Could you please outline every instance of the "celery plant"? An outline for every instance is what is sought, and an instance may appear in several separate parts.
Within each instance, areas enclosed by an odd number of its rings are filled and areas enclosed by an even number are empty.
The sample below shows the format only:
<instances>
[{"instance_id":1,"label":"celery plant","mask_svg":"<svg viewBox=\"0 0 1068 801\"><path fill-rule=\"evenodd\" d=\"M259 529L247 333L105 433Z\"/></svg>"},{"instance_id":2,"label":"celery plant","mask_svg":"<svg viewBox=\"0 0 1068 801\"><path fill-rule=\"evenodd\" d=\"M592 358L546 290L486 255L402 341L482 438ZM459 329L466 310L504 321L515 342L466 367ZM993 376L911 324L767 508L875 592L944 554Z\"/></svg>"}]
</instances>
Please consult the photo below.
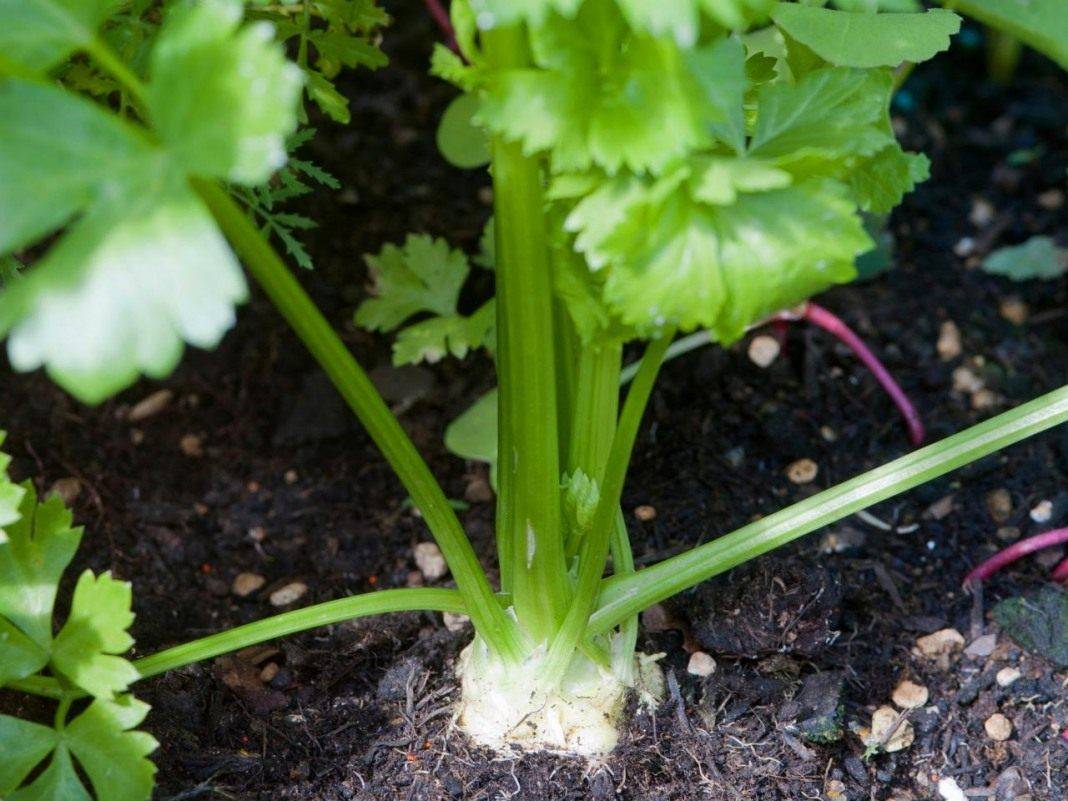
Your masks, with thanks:
<instances>
[{"instance_id":1,"label":"celery plant","mask_svg":"<svg viewBox=\"0 0 1068 801\"><path fill-rule=\"evenodd\" d=\"M96 604L75 592L73 621L82 602L100 612L82 636L104 644L78 650L49 635L54 590L76 540L57 508L37 539L25 533L35 508L4 475L0 482L0 684L57 699L56 727L49 729L0 715L0 745L13 749L32 731L37 744L0 772L0 794L45 798L57 777L76 782L71 753L95 784L93 759L67 719L73 701L88 694L110 719L100 729L124 745L123 791L95 790L99 798L144 799L152 777L144 762L150 740L128 733L144 714L126 692L132 681L273 637L358 616L420 608L467 613L477 634L462 658L461 724L474 739L497 748L545 748L589 754L611 750L628 688L655 689L655 671L635 655L636 615L645 607L828 523L1068 419L1068 388L1049 395L683 554L636 572L619 504L628 462L655 379L676 332L701 328L722 345L739 338L747 326L854 274L853 259L871 245L858 213L890 209L926 172L926 159L899 149L886 115L894 66L944 50L959 21L949 12L870 14L759 0L688 0L670 6L629 0L457 0L451 8L462 57L439 49L434 69L464 90L471 126L486 133L495 196L494 223L482 263L496 270L496 298L469 317L455 308L468 263L442 244L416 237L372 260L379 295L358 313L367 326L390 330L415 314L431 314L401 334L406 359L432 358L486 344L495 352L498 377L498 586L494 587L440 486L364 372L231 192L234 186L260 186L282 165L307 73L288 61L262 20L243 25L238 0L175 3L143 63L124 60L98 31L123 4L115 0L0 0L0 256L61 233L29 270L7 280L0 296L0 326L17 369L46 368L66 389L91 403L174 366L184 343L210 347L222 336L246 290L240 260L317 360L396 472L448 561L457 589L385 590L290 612L127 663L129 604L110 577L84 579L110 600ZM119 113L89 101L49 76L75 52L122 87ZM621 408L619 402L623 344L649 341ZM66 544L40 576L27 554L51 537ZM359 0L331 0L301 8L358 11ZM31 589L45 594L28 619L21 598Z\"/></svg>"}]
</instances>

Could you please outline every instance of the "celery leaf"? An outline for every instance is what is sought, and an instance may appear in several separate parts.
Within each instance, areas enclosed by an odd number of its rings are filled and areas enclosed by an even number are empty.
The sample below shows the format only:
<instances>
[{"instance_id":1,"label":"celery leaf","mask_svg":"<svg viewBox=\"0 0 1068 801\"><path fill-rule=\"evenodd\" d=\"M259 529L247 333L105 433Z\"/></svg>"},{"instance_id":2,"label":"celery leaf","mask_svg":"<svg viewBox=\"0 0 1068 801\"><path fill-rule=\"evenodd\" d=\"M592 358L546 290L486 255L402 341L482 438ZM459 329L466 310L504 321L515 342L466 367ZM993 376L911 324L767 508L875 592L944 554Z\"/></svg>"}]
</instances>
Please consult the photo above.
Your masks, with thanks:
<instances>
[{"instance_id":1,"label":"celery leaf","mask_svg":"<svg viewBox=\"0 0 1068 801\"><path fill-rule=\"evenodd\" d=\"M73 53L93 41L100 26L116 8L123 5L123 0L0 0L0 51L4 57L19 65L35 70L46 71L63 61Z\"/></svg>"}]
</instances>

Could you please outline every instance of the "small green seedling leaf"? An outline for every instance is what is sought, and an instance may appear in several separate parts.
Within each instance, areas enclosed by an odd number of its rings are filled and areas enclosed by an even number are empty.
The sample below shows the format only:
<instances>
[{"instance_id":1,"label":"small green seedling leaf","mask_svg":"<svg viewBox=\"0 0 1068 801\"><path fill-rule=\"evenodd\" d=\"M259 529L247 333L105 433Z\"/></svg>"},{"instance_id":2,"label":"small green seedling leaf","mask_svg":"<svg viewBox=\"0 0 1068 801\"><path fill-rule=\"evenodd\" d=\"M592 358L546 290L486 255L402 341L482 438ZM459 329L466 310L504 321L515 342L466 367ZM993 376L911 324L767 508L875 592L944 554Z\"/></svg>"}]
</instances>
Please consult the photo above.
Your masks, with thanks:
<instances>
[{"instance_id":1,"label":"small green seedling leaf","mask_svg":"<svg viewBox=\"0 0 1068 801\"><path fill-rule=\"evenodd\" d=\"M52 663L56 670L75 684L98 698L112 698L140 676L131 663L116 655L127 652L133 645L133 638L126 632L134 618L131 608L131 589L129 583L114 580L108 572L96 577L88 569L80 577L74 591L70 615L52 644Z\"/></svg>"},{"instance_id":2,"label":"small green seedling leaf","mask_svg":"<svg viewBox=\"0 0 1068 801\"><path fill-rule=\"evenodd\" d=\"M444 441L448 450L461 458L489 463L491 485L496 489L497 483L498 439L498 390L494 389L481 397L447 427Z\"/></svg>"},{"instance_id":3,"label":"small green seedling leaf","mask_svg":"<svg viewBox=\"0 0 1068 801\"><path fill-rule=\"evenodd\" d=\"M7 716L0 716L0 750L6 758L0 768L0 794L11 801L90 801L90 797L75 769L72 754L88 777L98 801L146 801L151 795L156 769L147 756L159 746L156 740L146 733L130 730L143 721L149 706L127 695L111 701L97 700L59 731ZM19 789L20 782L51 753L52 757L47 766L33 782Z\"/></svg>"},{"instance_id":4,"label":"small green seedling leaf","mask_svg":"<svg viewBox=\"0 0 1068 801\"><path fill-rule=\"evenodd\" d=\"M986 272L1004 276L1014 281L1023 281L1035 279L1047 280L1057 278L1068 272L1068 249L1058 247L1052 238L1045 236L1035 236L1020 245L1004 247L994 251L983 260L982 267Z\"/></svg>"},{"instance_id":5,"label":"small green seedling leaf","mask_svg":"<svg viewBox=\"0 0 1068 801\"><path fill-rule=\"evenodd\" d=\"M74 52L87 46L94 40L101 25L115 9L124 4L122 0L0 0L0 53L13 63L38 71L46 71L63 61Z\"/></svg>"},{"instance_id":6,"label":"small green seedling leaf","mask_svg":"<svg viewBox=\"0 0 1068 801\"><path fill-rule=\"evenodd\" d=\"M591 529L597 504L600 497L597 481L579 469L569 475L564 475L563 486L563 509L564 517L569 533L569 542L578 543Z\"/></svg>"},{"instance_id":7,"label":"small green seedling leaf","mask_svg":"<svg viewBox=\"0 0 1068 801\"><path fill-rule=\"evenodd\" d=\"M885 66L894 67L904 62L922 62L949 48L950 36L959 31L960 17L946 9L933 9L923 13L855 13L793 3L779 2L772 13L772 18L778 27L829 63L840 66L866 68Z\"/></svg>"},{"instance_id":8,"label":"small green seedling leaf","mask_svg":"<svg viewBox=\"0 0 1068 801\"><path fill-rule=\"evenodd\" d=\"M394 348L394 363L398 365L439 361L446 353L462 358L472 349L495 346L496 305L490 300L471 315L460 314L457 308L460 291L470 271L467 256L461 251L451 249L446 241L423 235L410 235L401 248L388 243L378 254L365 257L374 282L372 291L376 296L365 301L358 307L355 316L355 323L370 330L392 331L414 316L429 313L431 317L408 326L399 332Z\"/></svg>"},{"instance_id":9,"label":"small green seedling leaf","mask_svg":"<svg viewBox=\"0 0 1068 801\"><path fill-rule=\"evenodd\" d=\"M241 26L243 7L239 0L207 0L174 7L152 51L148 106L152 122L172 157L188 172L244 184L256 184L266 180L286 162L285 140L297 127L297 104L303 81L299 68L286 60L282 47L273 41L273 28L264 21Z\"/></svg>"},{"instance_id":10,"label":"small green seedling leaf","mask_svg":"<svg viewBox=\"0 0 1068 801\"><path fill-rule=\"evenodd\" d=\"M437 130L436 141L440 152L449 163L464 169L475 169L490 162L489 142L482 128L475 124L473 120L479 106L478 96L471 94L463 94L454 99L445 110Z\"/></svg>"}]
</instances>

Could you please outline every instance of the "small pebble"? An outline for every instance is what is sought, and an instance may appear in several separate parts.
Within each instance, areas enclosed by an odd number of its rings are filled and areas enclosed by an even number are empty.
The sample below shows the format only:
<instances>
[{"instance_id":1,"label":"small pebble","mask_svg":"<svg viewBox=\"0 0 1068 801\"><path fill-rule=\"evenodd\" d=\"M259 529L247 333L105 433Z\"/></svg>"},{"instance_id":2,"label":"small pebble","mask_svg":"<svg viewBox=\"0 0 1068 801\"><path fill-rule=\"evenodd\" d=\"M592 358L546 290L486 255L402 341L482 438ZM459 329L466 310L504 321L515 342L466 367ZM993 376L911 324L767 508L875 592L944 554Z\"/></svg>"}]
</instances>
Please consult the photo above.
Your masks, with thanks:
<instances>
[{"instance_id":1,"label":"small pebble","mask_svg":"<svg viewBox=\"0 0 1068 801\"><path fill-rule=\"evenodd\" d=\"M236 575L231 586L231 592L235 595L242 598L247 597L264 586L266 579L262 575L250 572L242 572Z\"/></svg>"},{"instance_id":2,"label":"small pebble","mask_svg":"<svg viewBox=\"0 0 1068 801\"><path fill-rule=\"evenodd\" d=\"M892 694L892 700L896 705L902 709L912 709L924 706L927 702L929 698L929 692L926 687L908 680L902 680L895 688Z\"/></svg>"},{"instance_id":3,"label":"small pebble","mask_svg":"<svg viewBox=\"0 0 1068 801\"><path fill-rule=\"evenodd\" d=\"M1022 674L1019 669L1010 666L1000 669L997 673L995 678L997 685L1004 688L1010 686L1020 678Z\"/></svg>"},{"instance_id":4,"label":"small pebble","mask_svg":"<svg viewBox=\"0 0 1068 801\"><path fill-rule=\"evenodd\" d=\"M1029 308L1027 304L1018 297L1008 297L1001 301L999 305L999 312L1004 319L1017 326L1022 325L1026 322L1029 316Z\"/></svg>"},{"instance_id":5,"label":"small pebble","mask_svg":"<svg viewBox=\"0 0 1068 801\"><path fill-rule=\"evenodd\" d=\"M80 494L82 485L80 480L75 477L66 477L56 480L48 491L48 495L58 497L67 507L71 506Z\"/></svg>"},{"instance_id":6,"label":"small pebble","mask_svg":"<svg viewBox=\"0 0 1068 801\"><path fill-rule=\"evenodd\" d=\"M478 476L471 479L465 488L464 496L467 501L473 503L485 503L493 500L493 491L488 481L483 476Z\"/></svg>"},{"instance_id":7,"label":"small pebble","mask_svg":"<svg viewBox=\"0 0 1068 801\"><path fill-rule=\"evenodd\" d=\"M179 443L180 449L184 455L191 457L199 457L203 455L203 446L201 438L195 435L187 434L182 437Z\"/></svg>"},{"instance_id":8,"label":"small pebble","mask_svg":"<svg viewBox=\"0 0 1068 801\"><path fill-rule=\"evenodd\" d=\"M173 399L173 392L168 389L161 389L147 396L132 407L127 415L127 422L134 423L143 421L158 414L167 408Z\"/></svg>"},{"instance_id":9,"label":"small pebble","mask_svg":"<svg viewBox=\"0 0 1068 801\"><path fill-rule=\"evenodd\" d=\"M131 443L136 446L141 444L144 442L145 436L144 431L138 428L132 428L129 433Z\"/></svg>"},{"instance_id":10,"label":"small pebble","mask_svg":"<svg viewBox=\"0 0 1068 801\"><path fill-rule=\"evenodd\" d=\"M706 677L712 674L716 668L716 663L713 657L702 651L695 651L690 658L687 667L687 672L692 675L700 677Z\"/></svg>"},{"instance_id":11,"label":"small pebble","mask_svg":"<svg viewBox=\"0 0 1068 801\"><path fill-rule=\"evenodd\" d=\"M648 505L639 505L634 510L634 515L640 522L649 522L655 520L657 513L655 507Z\"/></svg>"},{"instance_id":12,"label":"small pebble","mask_svg":"<svg viewBox=\"0 0 1068 801\"><path fill-rule=\"evenodd\" d=\"M1011 737L1013 730L1013 726L1010 720L1004 715L1000 713L996 713L987 718L984 724L984 728L988 736L992 739L999 742L1007 740Z\"/></svg>"},{"instance_id":13,"label":"small pebble","mask_svg":"<svg viewBox=\"0 0 1068 801\"><path fill-rule=\"evenodd\" d=\"M977 227L982 228L988 226L994 218L995 214L995 208L989 201L983 198L976 198L973 202L969 217L970 222Z\"/></svg>"},{"instance_id":14,"label":"small pebble","mask_svg":"<svg viewBox=\"0 0 1068 801\"><path fill-rule=\"evenodd\" d=\"M1013 510L1013 503L1011 495L1007 489L1003 488L999 488L991 491L985 496L985 506L990 517L997 523L1005 523L1011 515Z\"/></svg>"},{"instance_id":15,"label":"small pebble","mask_svg":"<svg viewBox=\"0 0 1068 801\"><path fill-rule=\"evenodd\" d=\"M999 399L997 394L988 388L982 388L971 395L971 406L973 410L979 411L991 409L997 406Z\"/></svg>"},{"instance_id":16,"label":"small pebble","mask_svg":"<svg viewBox=\"0 0 1068 801\"><path fill-rule=\"evenodd\" d=\"M447 630L451 632L462 632L471 619L466 615L448 612L443 612L443 621Z\"/></svg>"},{"instance_id":17,"label":"small pebble","mask_svg":"<svg viewBox=\"0 0 1068 801\"><path fill-rule=\"evenodd\" d=\"M898 725L899 714L892 706L881 706L873 713L870 731L866 742L868 746L879 744L885 752L890 753L897 752L909 747L913 743L915 736L913 728L908 720L901 720ZM893 729L896 723L898 728Z\"/></svg>"},{"instance_id":18,"label":"small pebble","mask_svg":"<svg viewBox=\"0 0 1068 801\"><path fill-rule=\"evenodd\" d=\"M260 671L260 680L265 683L271 683L278 674L280 669L278 663L270 662Z\"/></svg>"},{"instance_id":19,"label":"small pebble","mask_svg":"<svg viewBox=\"0 0 1068 801\"><path fill-rule=\"evenodd\" d=\"M1040 524L1048 523L1052 517L1053 513L1053 503L1049 500L1042 500L1031 509L1029 513L1030 520Z\"/></svg>"},{"instance_id":20,"label":"small pebble","mask_svg":"<svg viewBox=\"0 0 1068 801\"><path fill-rule=\"evenodd\" d=\"M428 581L435 581L445 576L448 572L448 567L445 558L436 543L430 542L417 543L413 551L413 555L415 563Z\"/></svg>"},{"instance_id":21,"label":"small pebble","mask_svg":"<svg viewBox=\"0 0 1068 801\"><path fill-rule=\"evenodd\" d=\"M975 248L975 242L973 238L969 237L964 237L955 244L953 249L955 255L961 258L967 257L973 253Z\"/></svg>"},{"instance_id":22,"label":"small pebble","mask_svg":"<svg viewBox=\"0 0 1068 801\"><path fill-rule=\"evenodd\" d=\"M268 534L264 526L256 526L248 530L248 535L254 542L262 542L266 540Z\"/></svg>"},{"instance_id":23,"label":"small pebble","mask_svg":"<svg viewBox=\"0 0 1068 801\"><path fill-rule=\"evenodd\" d=\"M972 642L967 647L964 652L967 656L984 658L990 655L996 647L997 643L997 635L992 633L979 636Z\"/></svg>"},{"instance_id":24,"label":"small pebble","mask_svg":"<svg viewBox=\"0 0 1068 801\"><path fill-rule=\"evenodd\" d=\"M967 394L972 394L984 388L984 382L972 369L962 366L953 370L952 375L952 387L955 392Z\"/></svg>"},{"instance_id":25,"label":"small pebble","mask_svg":"<svg viewBox=\"0 0 1068 801\"><path fill-rule=\"evenodd\" d=\"M819 430L821 437L827 442L833 442L837 441L838 436L834 429L827 425L822 425Z\"/></svg>"},{"instance_id":26,"label":"small pebble","mask_svg":"<svg viewBox=\"0 0 1068 801\"><path fill-rule=\"evenodd\" d=\"M941 797L946 801L968 801L968 798L953 777L944 777L939 780L938 785L938 791Z\"/></svg>"},{"instance_id":27,"label":"small pebble","mask_svg":"<svg viewBox=\"0 0 1068 801\"><path fill-rule=\"evenodd\" d=\"M946 628L918 638L916 642L917 649L923 656L934 659L944 659L950 655L963 649L966 641L959 631L951 628Z\"/></svg>"},{"instance_id":28,"label":"small pebble","mask_svg":"<svg viewBox=\"0 0 1068 801\"><path fill-rule=\"evenodd\" d=\"M786 474L789 480L795 484L806 484L811 482L817 477L818 471L818 466L812 459L806 458L802 458L788 465L786 469Z\"/></svg>"},{"instance_id":29,"label":"small pebble","mask_svg":"<svg viewBox=\"0 0 1068 801\"><path fill-rule=\"evenodd\" d=\"M269 597L271 605L278 607L286 606L295 602L305 595L308 589L307 585L302 582L292 582L272 592Z\"/></svg>"},{"instance_id":30,"label":"small pebble","mask_svg":"<svg viewBox=\"0 0 1068 801\"><path fill-rule=\"evenodd\" d=\"M293 485L297 483L299 477L297 471L294 469L289 469L285 471L283 478L284 478L284 482L288 485Z\"/></svg>"},{"instance_id":31,"label":"small pebble","mask_svg":"<svg viewBox=\"0 0 1068 801\"><path fill-rule=\"evenodd\" d=\"M961 335L958 326L952 321L944 321L941 326L936 346L937 352L941 360L947 362L959 357L962 351Z\"/></svg>"},{"instance_id":32,"label":"small pebble","mask_svg":"<svg viewBox=\"0 0 1068 801\"><path fill-rule=\"evenodd\" d=\"M1037 197L1038 204L1041 208L1052 211L1060 209L1064 203L1064 192L1058 189L1051 189L1041 193Z\"/></svg>"},{"instance_id":33,"label":"small pebble","mask_svg":"<svg viewBox=\"0 0 1068 801\"><path fill-rule=\"evenodd\" d=\"M747 352L750 359L753 363L762 368L768 368L780 354L781 346L775 337L768 335L758 335L751 340Z\"/></svg>"}]
</instances>

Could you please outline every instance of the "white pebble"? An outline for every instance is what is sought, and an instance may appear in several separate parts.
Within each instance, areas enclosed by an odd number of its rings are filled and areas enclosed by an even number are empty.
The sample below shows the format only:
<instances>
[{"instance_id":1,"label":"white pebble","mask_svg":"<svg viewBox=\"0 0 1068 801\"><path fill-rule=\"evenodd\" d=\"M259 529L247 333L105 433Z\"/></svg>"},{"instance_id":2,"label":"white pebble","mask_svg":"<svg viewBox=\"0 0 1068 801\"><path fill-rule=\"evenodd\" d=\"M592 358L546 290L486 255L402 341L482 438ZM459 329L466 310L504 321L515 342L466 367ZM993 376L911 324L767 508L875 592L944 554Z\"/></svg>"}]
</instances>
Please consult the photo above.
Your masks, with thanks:
<instances>
[{"instance_id":1,"label":"white pebble","mask_svg":"<svg viewBox=\"0 0 1068 801\"><path fill-rule=\"evenodd\" d=\"M1047 523L1052 518L1053 510L1053 503L1049 500L1042 500L1030 510L1029 515L1032 521L1041 524Z\"/></svg>"},{"instance_id":2,"label":"white pebble","mask_svg":"<svg viewBox=\"0 0 1068 801\"><path fill-rule=\"evenodd\" d=\"M687 672L692 675L700 677L706 677L712 674L715 670L717 665L713 657L702 651L696 651L690 657L687 668Z\"/></svg>"},{"instance_id":3,"label":"white pebble","mask_svg":"<svg viewBox=\"0 0 1068 801\"><path fill-rule=\"evenodd\" d=\"M963 791L952 777L943 777L938 784L938 792L945 801L968 801L967 797Z\"/></svg>"},{"instance_id":4,"label":"white pebble","mask_svg":"<svg viewBox=\"0 0 1068 801\"><path fill-rule=\"evenodd\" d=\"M307 585L298 581L287 584L271 593L269 597L271 605L278 607L286 606L295 602L305 595L308 589Z\"/></svg>"},{"instance_id":5,"label":"white pebble","mask_svg":"<svg viewBox=\"0 0 1068 801\"><path fill-rule=\"evenodd\" d=\"M1008 687L1022 677L1021 671L1014 667L1006 667L999 670L996 676L996 683L1001 687Z\"/></svg>"},{"instance_id":6,"label":"white pebble","mask_svg":"<svg viewBox=\"0 0 1068 801\"><path fill-rule=\"evenodd\" d=\"M413 551L414 561L428 581L435 581L448 574L448 568L445 558L437 545L432 542L423 542L416 545Z\"/></svg>"},{"instance_id":7,"label":"white pebble","mask_svg":"<svg viewBox=\"0 0 1068 801\"><path fill-rule=\"evenodd\" d=\"M750 359L753 363L762 368L767 368L780 356L781 346L775 337L767 335L758 335L751 340L747 352Z\"/></svg>"}]
</instances>

